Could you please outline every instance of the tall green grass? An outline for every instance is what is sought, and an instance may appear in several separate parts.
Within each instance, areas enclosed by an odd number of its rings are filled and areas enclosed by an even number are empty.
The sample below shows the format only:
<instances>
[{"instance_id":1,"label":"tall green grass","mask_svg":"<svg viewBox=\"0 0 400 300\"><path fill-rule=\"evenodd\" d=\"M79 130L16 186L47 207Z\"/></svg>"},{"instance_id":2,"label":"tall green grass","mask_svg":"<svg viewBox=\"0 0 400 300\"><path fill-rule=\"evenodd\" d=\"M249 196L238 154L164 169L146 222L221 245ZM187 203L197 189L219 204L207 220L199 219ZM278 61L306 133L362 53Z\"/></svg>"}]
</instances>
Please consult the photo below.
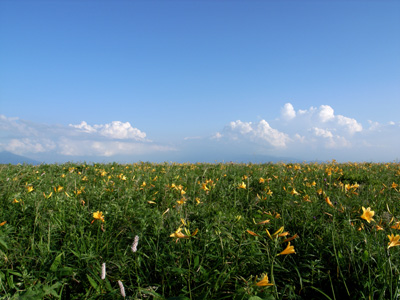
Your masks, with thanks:
<instances>
[{"instance_id":1,"label":"tall green grass","mask_svg":"<svg viewBox=\"0 0 400 300\"><path fill-rule=\"evenodd\" d=\"M400 295L400 247L388 247L388 235L400 233L400 186L400 164L347 163L342 165L334 161L323 164L162 164L140 163L128 165L111 164L13 165L0 165L0 299L122 299L119 281L124 285L126 299L398 299ZM362 207L370 207L375 214L370 222L362 218ZM279 255L290 243L296 253ZM260 281L267 274L271 286L261 286ZM139 239L136 253L131 249L137 235ZM94 218L94 212L103 212L104 220ZM101 278L103 262L106 266L105 280Z\"/></svg>"}]
</instances>

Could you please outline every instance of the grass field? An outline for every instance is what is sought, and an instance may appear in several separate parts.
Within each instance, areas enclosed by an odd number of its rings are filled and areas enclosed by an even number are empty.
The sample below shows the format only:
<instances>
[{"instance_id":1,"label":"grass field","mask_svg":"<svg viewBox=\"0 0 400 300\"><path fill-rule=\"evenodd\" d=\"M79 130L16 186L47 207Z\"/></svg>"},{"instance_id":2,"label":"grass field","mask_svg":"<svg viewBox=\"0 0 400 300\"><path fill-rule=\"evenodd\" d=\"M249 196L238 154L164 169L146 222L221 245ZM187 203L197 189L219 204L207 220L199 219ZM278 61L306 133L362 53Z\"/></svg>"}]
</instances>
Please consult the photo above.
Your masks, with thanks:
<instances>
[{"instance_id":1,"label":"grass field","mask_svg":"<svg viewBox=\"0 0 400 300\"><path fill-rule=\"evenodd\" d=\"M124 299L168 299L400 299L400 223L400 163L351 163L341 164L332 161L326 163L282 164L162 164L140 163L127 165L115 164L10 165L0 165L0 299Z\"/></svg>"}]
</instances>

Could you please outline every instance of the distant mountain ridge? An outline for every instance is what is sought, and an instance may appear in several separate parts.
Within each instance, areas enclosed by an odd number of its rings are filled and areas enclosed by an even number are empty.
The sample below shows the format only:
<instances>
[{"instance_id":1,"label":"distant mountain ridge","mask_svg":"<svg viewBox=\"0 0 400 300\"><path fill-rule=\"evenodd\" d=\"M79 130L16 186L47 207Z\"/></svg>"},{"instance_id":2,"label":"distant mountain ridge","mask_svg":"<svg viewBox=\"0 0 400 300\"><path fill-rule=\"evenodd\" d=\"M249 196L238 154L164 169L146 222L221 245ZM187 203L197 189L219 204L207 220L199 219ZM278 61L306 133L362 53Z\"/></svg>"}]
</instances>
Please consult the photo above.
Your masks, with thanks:
<instances>
[{"instance_id":1,"label":"distant mountain ridge","mask_svg":"<svg viewBox=\"0 0 400 300\"><path fill-rule=\"evenodd\" d=\"M214 153L216 154L206 153L195 157L189 154L167 156L162 159L149 155L146 160L141 157L130 157L116 156L112 158L97 157L61 156L63 155L55 156L50 154L46 156L46 164L71 162L80 163L108 163L112 162L123 163L133 163L139 161L143 161L159 163L167 162L188 163L237 163L252 163L256 164L263 163L276 163L280 162L289 163L300 163L305 162L295 158L285 157L278 157L266 155L251 154L239 155L240 154L232 155L225 155L222 153ZM33 159L6 151L0 151L0 164L23 164L38 165L44 163ZM213 157L213 160L208 158Z\"/></svg>"},{"instance_id":2,"label":"distant mountain ridge","mask_svg":"<svg viewBox=\"0 0 400 300\"><path fill-rule=\"evenodd\" d=\"M41 163L33 159L23 156L14 154L10 152L6 151L2 151L1 153L0 151L0 164L25 164L37 165Z\"/></svg>"}]
</instances>

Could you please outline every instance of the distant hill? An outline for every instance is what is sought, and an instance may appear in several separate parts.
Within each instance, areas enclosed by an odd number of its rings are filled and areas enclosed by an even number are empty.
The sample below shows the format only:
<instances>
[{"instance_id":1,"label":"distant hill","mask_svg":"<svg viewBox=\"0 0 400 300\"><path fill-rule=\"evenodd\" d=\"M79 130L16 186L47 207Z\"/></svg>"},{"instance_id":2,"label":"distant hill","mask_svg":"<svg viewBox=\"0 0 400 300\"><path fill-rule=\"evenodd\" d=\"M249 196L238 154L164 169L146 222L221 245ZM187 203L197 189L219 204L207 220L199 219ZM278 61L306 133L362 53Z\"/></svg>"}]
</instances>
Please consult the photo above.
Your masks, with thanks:
<instances>
[{"instance_id":1,"label":"distant hill","mask_svg":"<svg viewBox=\"0 0 400 300\"><path fill-rule=\"evenodd\" d=\"M0 153L0 164L28 164L37 165L41 163L37 161L23 156L17 155L7 151L3 151L1 152Z\"/></svg>"}]
</instances>

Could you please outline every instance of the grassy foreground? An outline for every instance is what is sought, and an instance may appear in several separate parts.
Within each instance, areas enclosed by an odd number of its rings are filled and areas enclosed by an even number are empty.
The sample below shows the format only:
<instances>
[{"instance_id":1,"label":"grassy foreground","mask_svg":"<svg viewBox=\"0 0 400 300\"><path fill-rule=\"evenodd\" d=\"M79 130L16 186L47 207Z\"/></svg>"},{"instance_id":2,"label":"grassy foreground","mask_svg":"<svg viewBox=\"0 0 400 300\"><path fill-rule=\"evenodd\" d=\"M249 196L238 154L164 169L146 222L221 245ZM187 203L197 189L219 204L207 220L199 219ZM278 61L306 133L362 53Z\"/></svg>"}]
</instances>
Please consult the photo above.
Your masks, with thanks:
<instances>
[{"instance_id":1,"label":"grassy foreground","mask_svg":"<svg viewBox=\"0 0 400 300\"><path fill-rule=\"evenodd\" d=\"M83 164L0 166L0 299L124 299L190 299L400 299L400 207L400 164L338 163L333 161L323 164L163 164L139 163L130 165L112 164L87 165Z\"/></svg>"}]
</instances>

